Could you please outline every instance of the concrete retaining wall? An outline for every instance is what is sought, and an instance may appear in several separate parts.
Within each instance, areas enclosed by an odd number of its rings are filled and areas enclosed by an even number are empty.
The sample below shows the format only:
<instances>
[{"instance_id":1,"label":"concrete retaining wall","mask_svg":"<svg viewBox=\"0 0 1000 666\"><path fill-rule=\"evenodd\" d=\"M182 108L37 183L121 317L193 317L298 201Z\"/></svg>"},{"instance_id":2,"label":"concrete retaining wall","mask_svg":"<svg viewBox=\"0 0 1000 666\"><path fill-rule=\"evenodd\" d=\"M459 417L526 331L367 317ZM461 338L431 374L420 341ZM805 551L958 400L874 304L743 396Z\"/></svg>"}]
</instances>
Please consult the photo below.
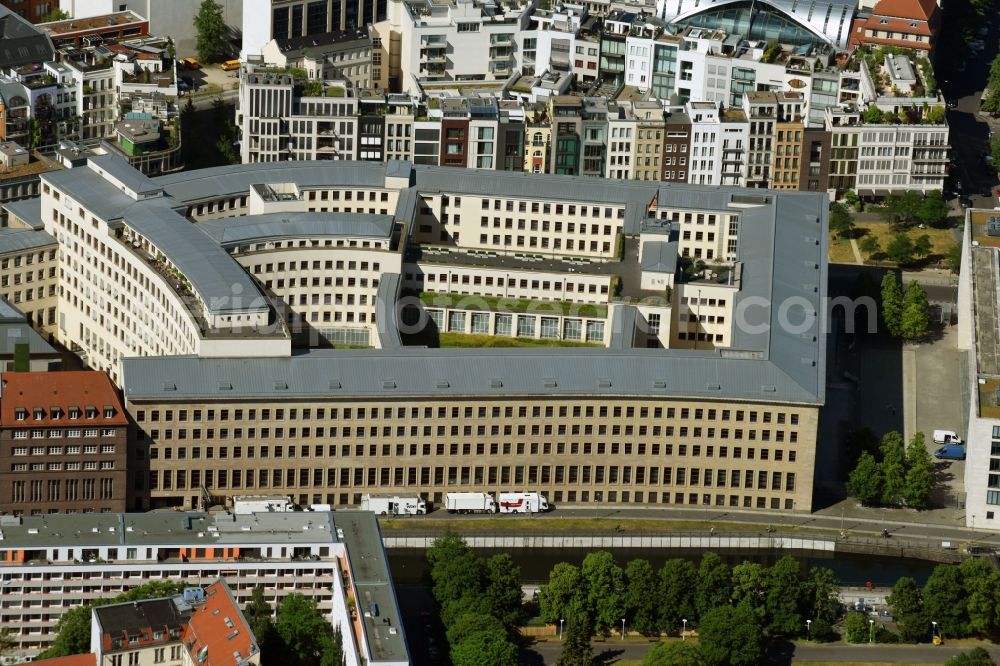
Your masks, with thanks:
<instances>
[{"instance_id":1,"label":"concrete retaining wall","mask_svg":"<svg viewBox=\"0 0 1000 666\"><path fill-rule=\"evenodd\" d=\"M660 549L737 550L801 550L834 552L837 543L827 539L794 537L736 536L659 536L645 535L623 536L599 535L560 535L556 536L536 535L487 535L483 536L463 535L464 540L470 547L488 549L554 548L615 549L625 548ZM383 541L386 548L430 548L436 536L404 537L384 536Z\"/></svg>"}]
</instances>

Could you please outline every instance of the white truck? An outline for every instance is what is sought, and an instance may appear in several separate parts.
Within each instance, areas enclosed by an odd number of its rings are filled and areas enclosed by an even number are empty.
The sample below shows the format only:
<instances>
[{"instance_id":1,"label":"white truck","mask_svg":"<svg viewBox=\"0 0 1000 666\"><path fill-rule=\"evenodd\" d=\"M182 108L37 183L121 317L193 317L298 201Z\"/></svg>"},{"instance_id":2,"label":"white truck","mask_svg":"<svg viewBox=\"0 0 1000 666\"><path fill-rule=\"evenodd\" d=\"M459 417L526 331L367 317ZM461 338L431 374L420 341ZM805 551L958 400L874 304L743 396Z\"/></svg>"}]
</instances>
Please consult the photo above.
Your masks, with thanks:
<instances>
[{"instance_id":1,"label":"white truck","mask_svg":"<svg viewBox=\"0 0 1000 666\"><path fill-rule=\"evenodd\" d=\"M446 493L446 508L449 513L496 513L497 509L495 501L491 495L487 493L475 492L462 492L458 493Z\"/></svg>"},{"instance_id":2,"label":"white truck","mask_svg":"<svg viewBox=\"0 0 1000 666\"><path fill-rule=\"evenodd\" d=\"M426 505L424 500L417 496L406 497L394 496L383 496L364 494L361 500L361 509L371 511L378 515L426 515Z\"/></svg>"},{"instance_id":3,"label":"white truck","mask_svg":"<svg viewBox=\"0 0 1000 666\"><path fill-rule=\"evenodd\" d=\"M537 492L500 492L498 504L500 513L509 513L513 514L522 513L536 513L548 511L549 507L547 497Z\"/></svg>"},{"instance_id":4,"label":"white truck","mask_svg":"<svg viewBox=\"0 0 1000 666\"><path fill-rule=\"evenodd\" d=\"M295 506L289 496L276 496L254 495L250 496L233 496L233 514L246 514L272 512L290 512L295 511Z\"/></svg>"},{"instance_id":5,"label":"white truck","mask_svg":"<svg viewBox=\"0 0 1000 666\"><path fill-rule=\"evenodd\" d=\"M962 438L954 431L946 430L933 430L933 442L937 444L954 444L961 445L963 442Z\"/></svg>"}]
</instances>

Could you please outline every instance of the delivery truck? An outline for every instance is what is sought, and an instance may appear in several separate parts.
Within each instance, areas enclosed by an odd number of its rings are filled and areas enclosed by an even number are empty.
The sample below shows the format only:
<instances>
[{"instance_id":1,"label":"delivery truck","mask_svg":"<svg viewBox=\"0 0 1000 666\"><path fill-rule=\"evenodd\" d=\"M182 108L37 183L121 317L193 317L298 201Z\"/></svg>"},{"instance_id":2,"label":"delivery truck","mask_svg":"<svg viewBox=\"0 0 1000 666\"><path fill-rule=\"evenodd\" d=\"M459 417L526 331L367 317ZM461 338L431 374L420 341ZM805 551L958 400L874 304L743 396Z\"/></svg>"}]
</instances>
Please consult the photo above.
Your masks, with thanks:
<instances>
[{"instance_id":1,"label":"delivery truck","mask_svg":"<svg viewBox=\"0 0 1000 666\"><path fill-rule=\"evenodd\" d=\"M546 496L536 492L501 492L499 495L498 508L500 513L536 513L548 511L549 507Z\"/></svg>"},{"instance_id":2,"label":"delivery truck","mask_svg":"<svg viewBox=\"0 0 1000 666\"><path fill-rule=\"evenodd\" d=\"M946 430L933 430L933 441L938 444L954 444L961 445L963 442L962 438L954 431Z\"/></svg>"},{"instance_id":3,"label":"delivery truck","mask_svg":"<svg viewBox=\"0 0 1000 666\"><path fill-rule=\"evenodd\" d=\"M365 494L362 498L361 509L371 511L378 515L426 515L426 505L424 500L418 496L384 496Z\"/></svg>"},{"instance_id":4,"label":"delivery truck","mask_svg":"<svg viewBox=\"0 0 1000 666\"><path fill-rule=\"evenodd\" d=\"M296 510L295 506L289 496L271 496L257 495L255 496L234 496L232 510L234 514L246 514L270 512L291 512Z\"/></svg>"},{"instance_id":5,"label":"delivery truck","mask_svg":"<svg viewBox=\"0 0 1000 666\"><path fill-rule=\"evenodd\" d=\"M955 461L965 460L966 454L964 446L960 444L946 444L945 446L941 447L934 452L934 458L941 460L957 460Z\"/></svg>"},{"instance_id":6,"label":"delivery truck","mask_svg":"<svg viewBox=\"0 0 1000 666\"><path fill-rule=\"evenodd\" d=\"M495 501L491 495L487 493L475 492L462 492L460 493L447 493L446 498L446 508L449 513L495 513L497 509Z\"/></svg>"}]
</instances>

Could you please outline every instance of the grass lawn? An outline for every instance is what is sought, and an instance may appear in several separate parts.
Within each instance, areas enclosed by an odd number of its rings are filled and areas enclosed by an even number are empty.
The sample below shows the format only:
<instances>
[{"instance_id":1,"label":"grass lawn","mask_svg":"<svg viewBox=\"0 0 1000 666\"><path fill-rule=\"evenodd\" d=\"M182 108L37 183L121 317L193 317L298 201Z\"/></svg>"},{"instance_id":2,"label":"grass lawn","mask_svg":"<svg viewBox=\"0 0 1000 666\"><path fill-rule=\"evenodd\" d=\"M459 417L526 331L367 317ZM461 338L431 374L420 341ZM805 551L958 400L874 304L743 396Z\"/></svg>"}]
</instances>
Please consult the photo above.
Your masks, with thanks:
<instances>
[{"instance_id":1,"label":"grass lawn","mask_svg":"<svg viewBox=\"0 0 1000 666\"><path fill-rule=\"evenodd\" d=\"M904 232L913 240L923 235L928 235L933 248L931 255L918 263L936 263L943 261L949 250L955 243L951 228L938 229L929 227L924 229L912 228ZM860 222L855 224L858 242L866 236L871 236L877 239L883 253L896 233L888 223L874 222ZM870 257L863 253L866 263L873 263ZM882 257L878 263L892 263Z\"/></svg>"},{"instance_id":2,"label":"grass lawn","mask_svg":"<svg viewBox=\"0 0 1000 666\"><path fill-rule=\"evenodd\" d=\"M603 305L558 301L541 301L524 299L500 298L485 296L473 296L462 294L451 294L425 291L420 293L420 299L425 306L445 308L458 308L466 310L542 314L570 315L574 316L603 318L607 318L607 306Z\"/></svg>"},{"instance_id":3,"label":"grass lawn","mask_svg":"<svg viewBox=\"0 0 1000 666\"><path fill-rule=\"evenodd\" d=\"M849 239L842 238L835 234L831 233L829 244L829 262L834 263L851 264L855 264L855 257L853 253Z\"/></svg>"},{"instance_id":4,"label":"grass lawn","mask_svg":"<svg viewBox=\"0 0 1000 666\"><path fill-rule=\"evenodd\" d=\"M496 348L521 347L598 347L602 346L595 343L548 339L519 338L446 332L437 334L439 347Z\"/></svg>"}]
</instances>

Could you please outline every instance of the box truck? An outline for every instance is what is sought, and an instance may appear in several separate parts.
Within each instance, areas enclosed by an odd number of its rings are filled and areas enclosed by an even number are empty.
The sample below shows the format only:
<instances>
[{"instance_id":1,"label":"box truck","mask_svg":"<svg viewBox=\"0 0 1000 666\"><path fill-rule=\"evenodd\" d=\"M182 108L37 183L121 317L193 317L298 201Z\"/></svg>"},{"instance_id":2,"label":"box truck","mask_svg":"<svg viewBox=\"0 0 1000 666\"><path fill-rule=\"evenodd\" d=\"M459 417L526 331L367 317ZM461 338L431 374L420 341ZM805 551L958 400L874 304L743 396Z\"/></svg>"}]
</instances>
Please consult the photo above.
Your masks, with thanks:
<instances>
[{"instance_id":1,"label":"box truck","mask_svg":"<svg viewBox=\"0 0 1000 666\"><path fill-rule=\"evenodd\" d=\"M446 494L446 508L449 513L496 513L496 504L492 496L488 493L468 492Z\"/></svg>"},{"instance_id":2,"label":"box truck","mask_svg":"<svg viewBox=\"0 0 1000 666\"><path fill-rule=\"evenodd\" d=\"M268 496L258 495L254 496L233 496L233 514L248 514L260 512L287 512L296 511L295 506L292 502L290 497L286 496Z\"/></svg>"},{"instance_id":3,"label":"box truck","mask_svg":"<svg viewBox=\"0 0 1000 666\"><path fill-rule=\"evenodd\" d=\"M549 511L549 506L546 496L536 492L501 492L499 495L498 508L500 513L535 513Z\"/></svg>"},{"instance_id":4,"label":"box truck","mask_svg":"<svg viewBox=\"0 0 1000 666\"><path fill-rule=\"evenodd\" d=\"M398 496L382 496L366 494L362 496L361 509L371 511L378 515L422 515L426 513L426 505L424 500L417 496L402 497Z\"/></svg>"}]
</instances>

